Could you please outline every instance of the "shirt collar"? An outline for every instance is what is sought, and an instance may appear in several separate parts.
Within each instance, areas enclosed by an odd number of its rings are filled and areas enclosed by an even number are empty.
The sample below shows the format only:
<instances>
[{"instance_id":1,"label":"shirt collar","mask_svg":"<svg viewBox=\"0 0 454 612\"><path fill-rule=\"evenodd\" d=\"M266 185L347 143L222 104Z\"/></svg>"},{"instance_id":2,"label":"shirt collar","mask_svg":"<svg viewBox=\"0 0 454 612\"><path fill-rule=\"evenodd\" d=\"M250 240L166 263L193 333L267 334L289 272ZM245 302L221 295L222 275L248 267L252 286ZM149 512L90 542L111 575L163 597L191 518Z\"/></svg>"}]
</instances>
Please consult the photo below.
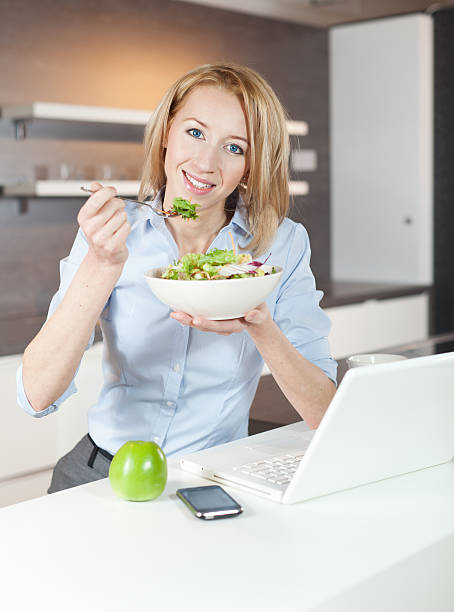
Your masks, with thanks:
<instances>
[{"instance_id":1,"label":"shirt collar","mask_svg":"<svg viewBox=\"0 0 454 612\"><path fill-rule=\"evenodd\" d=\"M250 229L248 218L248 214L247 209L242 198L241 194L238 192L235 210L234 214L231 220L229 225L235 225L242 230L245 234L252 235Z\"/></svg>"},{"instance_id":2,"label":"shirt collar","mask_svg":"<svg viewBox=\"0 0 454 612\"><path fill-rule=\"evenodd\" d=\"M149 222L153 227L158 228L164 226L164 218L156 214L152 211L150 207L142 207L145 209L144 216ZM165 191L165 187L162 187L157 193L153 199L149 198L145 200L150 202L153 206L159 210L163 208L163 196Z\"/></svg>"}]
</instances>

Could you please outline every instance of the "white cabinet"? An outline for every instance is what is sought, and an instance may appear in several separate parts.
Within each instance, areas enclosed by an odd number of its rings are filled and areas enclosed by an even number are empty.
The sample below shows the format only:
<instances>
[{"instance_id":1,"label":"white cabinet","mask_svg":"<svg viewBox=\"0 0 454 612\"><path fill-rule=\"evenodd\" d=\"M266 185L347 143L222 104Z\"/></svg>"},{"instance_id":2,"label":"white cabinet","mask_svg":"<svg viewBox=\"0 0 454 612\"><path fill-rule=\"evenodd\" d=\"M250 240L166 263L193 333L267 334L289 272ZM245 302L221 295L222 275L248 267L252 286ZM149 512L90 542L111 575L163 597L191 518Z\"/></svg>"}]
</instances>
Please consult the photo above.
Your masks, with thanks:
<instances>
[{"instance_id":1,"label":"white cabinet","mask_svg":"<svg viewBox=\"0 0 454 612\"><path fill-rule=\"evenodd\" d=\"M431 14L413 14L338 26L330 29L330 35L331 215L332 241L331 256L332 278L337 280L432 284L433 268L433 102L433 22Z\"/></svg>"},{"instance_id":2,"label":"white cabinet","mask_svg":"<svg viewBox=\"0 0 454 612\"><path fill-rule=\"evenodd\" d=\"M358 353L365 353L379 350L396 345L413 342L427 338L429 334L429 296L424 293L418 295L380 300L368 300L361 303L335 307L324 309L333 324L329 338L332 354L336 359Z\"/></svg>"},{"instance_id":3,"label":"white cabinet","mask_svg":"<svg viewBox=\"0 0 454 612\"><path fill-rule=\"evenodd\" d=\"M58 458L68 452L87 432L87 410L96 401L102 382L101 358L102 354L102 343L97 343L85 353L76 380L78 392L61 405L58 411L42 418L34 418L24 412L17 404L15 376L23 355L0 357L0 383L2 390L2 426L0 430L0 507L45 494L49 485L52 469Z\"/></svg>"},{"instance_id":4,"label":"white cabinet","mask_svg":"<svg viewBox=\"0 0 454 612\"><path fill-rule=\"evenodd\" d=\"M45 495L50 483L52 475L52 468L1 481L0 482L0 508Z\"/></svg>"},{"instance_id":5,"label":"white cabinet","mask_svg":"<svg viewBox=\"0 0 454 612\"><path fill-rule=\"evenodd\" d=\"M26 414L18 405L16 399L16 371L21 361L21 356L15 356L0 357L0 383L2 391L2 421L0 431L0 481L27 473L34 472L48 468L55 463L56 443L56 419L35 419Z\"/></svg>"},{"instance_id":6,"label":"white cabinet","mask_svg":"<svg viewBox=\"0 0 454 612\"><path fill-rule=\"evenodd\" d=\"M0 357L0 383L2 391L2 422L0 430L0 507L40 495L45 494L49 481L52 466L55 464L57 423L53 418L35 419L26 414L18 405L16 399L16 385L15 381L16 371L20 364L22 355Z\"/></svg>"}]
</instances>

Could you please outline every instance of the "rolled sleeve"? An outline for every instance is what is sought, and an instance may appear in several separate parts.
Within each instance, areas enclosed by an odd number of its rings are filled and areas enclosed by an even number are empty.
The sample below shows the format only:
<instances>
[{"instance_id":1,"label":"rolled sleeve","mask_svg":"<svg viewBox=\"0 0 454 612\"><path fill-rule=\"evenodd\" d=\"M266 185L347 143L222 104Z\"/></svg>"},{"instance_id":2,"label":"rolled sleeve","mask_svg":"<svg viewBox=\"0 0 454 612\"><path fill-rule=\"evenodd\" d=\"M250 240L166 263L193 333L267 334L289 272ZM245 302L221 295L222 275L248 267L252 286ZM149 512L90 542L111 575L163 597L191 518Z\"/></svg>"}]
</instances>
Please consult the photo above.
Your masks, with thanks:
<instances>
[{"instance_id":1,"label":"rolled sleeve","mask_svg":"<svg viewBox=\"0 0 454 612\"><path fill-rule=\"evenodd\" d=\"M17 396L17 401L19 405L25 412L34 417L39 418L43 417L56 411L61 403L71 395L75 393L77 390L76 386L73 380L65 392L52 404L42 411L36 411L31 405L26 395L23 384L22 371L22 364L18 369L16 374Z\"/></svg>"},{"instance_id":2,"label":"rolled sleeve","mask_svg":"<svg viewBox=\"0 0 454 612\"><path fill-rule=\"evenodd\" d=\"M309 239L306 230L302 225L298 224L295 229L286 265L286 275L280 287L277 298L274 319L282 331L301 355L319 367L336 384L337 363L331 356L328 338L331 327L331 322L328 316L324 313L319 304L323 296L323 292L316 289L314 277L310 267L310 257L311 253Z\"/></svg>"},{"instance_id":3,"label":"rolled sleeve","mask_svg":"<svg viewBox=\"0 0 454 612\"><path fill-rule=\"evenodd\" d=\"M58 291L53 297L50 304L46 321L50 318L57 308L63 299L76 273L79 266L86 254L88 249L88 244L81 230L79 230L70 253L68 256L60 261L60 283ZM26 395L23 383L22 364L17 369L16 378L17 402L22 409L31 416L39 418L55 412L63 401L78 391L74 381L79 369L80 363L74 377L70 384L63 394L51 405L41 411L36 411L31 405ZM85 351L93 344L95 334L93 330Z\"/></svg>"}]
</instances>

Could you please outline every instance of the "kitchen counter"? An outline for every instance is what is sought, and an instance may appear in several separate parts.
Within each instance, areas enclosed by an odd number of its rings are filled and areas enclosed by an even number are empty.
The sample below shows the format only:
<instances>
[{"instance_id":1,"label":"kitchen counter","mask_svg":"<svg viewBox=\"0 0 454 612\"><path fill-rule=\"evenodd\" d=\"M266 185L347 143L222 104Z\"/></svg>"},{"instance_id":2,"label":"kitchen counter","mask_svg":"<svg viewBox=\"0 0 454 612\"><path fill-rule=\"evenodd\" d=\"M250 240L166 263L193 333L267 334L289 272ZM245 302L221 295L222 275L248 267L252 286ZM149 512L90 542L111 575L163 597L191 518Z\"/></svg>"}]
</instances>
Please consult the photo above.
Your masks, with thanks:
<instances>
[{"instance_id":1,"label":"kitchen counter","mask_svg":"<svg viewBox=\"0 0 454 612\"><path fill-rule=\"evenodd\" d=\"M230 487L225 488L244 506L244 513L236 518L213 521L196 520L174 494L179 487L206 485L210 482L180 470L175 459L170 462L167 488L158 500L140 503L126 502L113 495L108 478L8 507L0 510L0 564L2 609L17 612L36 609L57 612L105 611L228 612L236 611L337 612L428 611L451 612L454 600L454 585L450 569L454 563L454 463L449 463L287 507Z\"/></svg>"},{"instance_id":2,"label":"kitchen counter","mask_svg":"<svg viewBox=\"0 0 454 612\"><path fill-rule=\"evenodd\" d=\"M379 300L420 294L431 290L431 286L427 285L411 284L383 283L376 283L353 281L329 281L325 283L321 282L319 288L324 292L324 296L321 302L323 308L359 303L369 299Z\"/></svg>"},{"instance_id":3,"label":"kitchen counter","mask_svg":"<svg viewBox=\"0 0 454 612\"><path fill-rule=\"evenodd\" d=\"M454 351L454 332L444 334L435 335L421 341L388 347L372 352L376 353L383 353L403 355L409 358L413 358ZM347 369L346 359L340 359L338 362L338 380L339 384Z\"/></svg>"}]
</instances>

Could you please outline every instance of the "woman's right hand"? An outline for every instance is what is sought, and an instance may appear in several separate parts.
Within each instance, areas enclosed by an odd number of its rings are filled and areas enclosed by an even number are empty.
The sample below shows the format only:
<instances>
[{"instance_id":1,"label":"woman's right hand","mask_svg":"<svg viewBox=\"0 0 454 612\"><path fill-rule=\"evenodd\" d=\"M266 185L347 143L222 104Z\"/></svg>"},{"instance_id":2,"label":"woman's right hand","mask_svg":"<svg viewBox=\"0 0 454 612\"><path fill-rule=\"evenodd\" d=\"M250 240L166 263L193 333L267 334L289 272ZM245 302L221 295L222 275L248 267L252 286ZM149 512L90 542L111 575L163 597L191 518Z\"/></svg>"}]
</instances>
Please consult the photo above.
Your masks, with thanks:
<instances>
[{"instance_id":1,"label":"woman's right hand","mask_svg":"<svg viewBox=\"0 0 454 612\"><path fill-rule=\"evenodd\" d=\"M131 227L127 219L124 201L115 197L116 193L115 187L104 187L99 183L93 182L89 188L95 192L88 199L80 210L77 218L78 222L88 241L89 249L100 263L108 266L123 265L127 259L128 253L126 243Z\"/></svg>"}]
</instances>

